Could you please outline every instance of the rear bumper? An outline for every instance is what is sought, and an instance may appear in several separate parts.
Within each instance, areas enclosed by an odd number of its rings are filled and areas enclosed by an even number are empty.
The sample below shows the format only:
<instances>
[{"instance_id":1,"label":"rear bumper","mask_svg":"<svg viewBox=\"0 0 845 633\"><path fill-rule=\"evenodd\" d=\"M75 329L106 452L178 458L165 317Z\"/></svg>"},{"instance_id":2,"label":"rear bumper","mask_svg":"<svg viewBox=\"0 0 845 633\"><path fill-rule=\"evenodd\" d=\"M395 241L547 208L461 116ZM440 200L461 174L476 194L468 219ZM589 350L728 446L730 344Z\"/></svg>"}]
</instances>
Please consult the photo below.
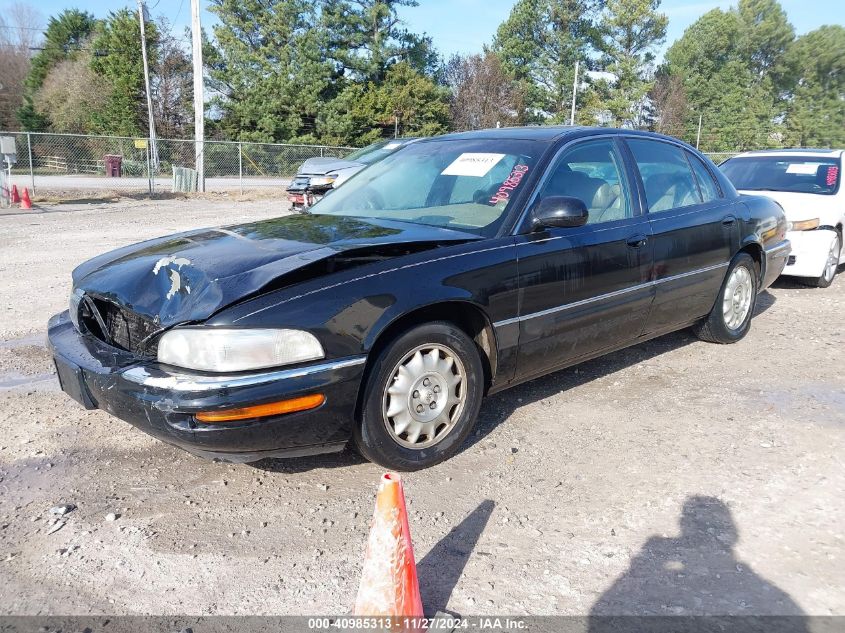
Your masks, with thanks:
<instances>
[{"instance_id":1,"label":"rear bumper","mask_svg":"<svg viewBox=\"0 0 845 633\"><path fill-rule=\"evenodd\" d=\"M787 231L787 236L792 244L792 251L790 261L783 271L784 275L800 277L817 278L822 276L836 232L829 229L819 229L808 231Z\"/></svg>"},{"instance_id":2,"label":"rear bumper","mask_svg":"<svg viewBox=\"0 0 845 633\"><path fill-rule=\"evenodd\" d=\"M791 241L787 239L772 247L765 250L765 262L764 275L761 286L761 290L768 288L782 273L787 263L792 247Z\"/></svg>"},{"instance_id":3,"label":"rear bumper","mask_svg":"<svg viewBox=\"0 0 845 633\"><path fill-rule=\"evenodd\" d=\"M99 408L157 438L201 456L235 462L255 461L267 457L301 455L341 450L351 437L355 403L366 357L358 356L288 369L223 376L177 371L152 362L139 362L134 356L108 346L96 338L78 333L65 312L52 318L48 328L48 341L55 360L63 390L87 408ZM237 408L276 401L313 393L322 393L327 400L319 407L310 411L243 421L209 424L198 423L194 417L197 412Z\"/></svg>"}]
</instances>

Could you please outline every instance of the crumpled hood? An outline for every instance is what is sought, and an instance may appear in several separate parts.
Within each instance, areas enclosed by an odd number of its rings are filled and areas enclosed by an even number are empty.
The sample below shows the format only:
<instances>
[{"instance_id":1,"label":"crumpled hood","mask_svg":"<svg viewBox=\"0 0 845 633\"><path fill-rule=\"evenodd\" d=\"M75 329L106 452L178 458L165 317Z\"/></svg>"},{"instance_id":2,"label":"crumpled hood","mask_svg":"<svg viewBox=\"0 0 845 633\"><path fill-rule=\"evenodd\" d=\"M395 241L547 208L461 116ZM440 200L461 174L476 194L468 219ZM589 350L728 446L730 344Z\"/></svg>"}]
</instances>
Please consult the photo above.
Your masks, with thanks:
<instances>
[{"instance_id":1,"label":"crumpled hood","mask_svg":"<svg viewBox=\"0 0 845 633\"><path fill-rule=\"evenodd\" d=\"M318 215L292 215L253 223L185 232L121 248L88 260L73 271L74 287L116 303L168 327L177 323L204 320L214 313L246 296L254 294L280 276L307 265L343 252L390 244L429 242L436 244L481 239L476 235L451 230L399 222Z\"/></svg>"},{"instance_id":2,"label":"crumpled hood","mask_svg":"<svg viewBox=\"0 0 845 633\"><path fill-rule=\"evenodd\" d=\"M298 170L297 174L314 175L324 175L335 171L352 167L362 168L364 164L339 158L325 157L314 157L308 159L302 163Z\"/></svg>"}]
</instances>

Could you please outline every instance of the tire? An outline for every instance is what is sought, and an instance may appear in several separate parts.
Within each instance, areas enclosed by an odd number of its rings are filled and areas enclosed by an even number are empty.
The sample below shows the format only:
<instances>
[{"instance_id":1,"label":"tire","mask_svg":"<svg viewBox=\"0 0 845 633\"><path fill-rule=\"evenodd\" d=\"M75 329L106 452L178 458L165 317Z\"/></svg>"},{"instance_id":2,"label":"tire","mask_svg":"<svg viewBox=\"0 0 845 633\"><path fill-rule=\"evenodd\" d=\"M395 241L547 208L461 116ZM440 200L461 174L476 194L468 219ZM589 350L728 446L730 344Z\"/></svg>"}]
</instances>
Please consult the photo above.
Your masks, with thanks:
<instances>
[{"instance_id":1,"label":"tire","mask_svg":"<svg viewBox=\"0 0 845 633\"><path fill-rule=\"evenodd\" d=\"M759 271L756 263L750 255L744 252L738 254L732 261L719 292L714 306L709 315L692 330L702 340L715 343L725 344L734 343L740 340L748 333L755 308L759 283Z\"/></svg>"},{"instance_id":2,"label":"tire","mask_svg":"<svg viewBox=\"0 0 845 633\"><path fill-rule=\"evenodd\" d=\"M831 285L838 271L839 262L842 246L842 240L841 235L837 232L828 255L828 259L825 266L825 270L820 277L813 279L806 280L807 285L825 289Z\"/></svg>"},{"instance_id":3,"label":"tire","mask_svg":"<svg viewBox=\"0 0 845 633\"><path fill-rule=\"evenodd\" d=\"M451 323L436 321L413 327L395 338L380 352L369 370L361 407L360 419L354 430L353 437L356 447L365 458L386 468L401 471L411 471L429 467L446 459L457 451L475 424L484 391L484 372L479 349L470 337Z\"/></svg>"}]
</instances>

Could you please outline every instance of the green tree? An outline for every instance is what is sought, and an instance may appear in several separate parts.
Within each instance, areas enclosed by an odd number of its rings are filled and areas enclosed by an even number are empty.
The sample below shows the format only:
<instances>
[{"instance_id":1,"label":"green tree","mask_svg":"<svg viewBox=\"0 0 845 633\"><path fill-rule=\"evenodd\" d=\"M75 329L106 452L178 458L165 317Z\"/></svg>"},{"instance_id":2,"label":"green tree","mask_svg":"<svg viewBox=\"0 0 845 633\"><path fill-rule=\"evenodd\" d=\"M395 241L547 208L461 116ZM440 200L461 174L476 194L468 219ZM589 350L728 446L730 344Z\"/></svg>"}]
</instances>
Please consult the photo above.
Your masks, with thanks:
<instances>
[{"instance_id":1,"label":"green tree","mask_svg":"<svg viewBox=\"0 0 845 633\"><path fill-rule=\"evenodd\" d=\"M791 145L800 146L845 147L845 28L838 25L827 25L799 37L787 53L786 63L788 75L794 88L788 98L786 116L787 142Z\"/></svg>"},{"instance_id":2,"label":"green tree","mask_svg":"<svg viewBox=\"0 0 845 633\"><path fill-rule=\"evenodd\" d=\"M217 127L228 138L258 141L282 141L313 136L316 117L325 101L333 94L333 66L325 57L325 31L319 28L314 4L305 0L212 0L209 8L221 22L213 27L217 48L210 58L209 73L212 81L223 95L214 102L222 115Z\"/></svg>"},{"instance_id":3,"label":"green tree","mask_svg":"<svg viewBox=\"0 0 845 633\"><path fill-rule=\"evenodd\" d=\"M502 61L504 69L519 80L526 98L527 119L537 121L549 120L558 121L568 118L576 60L583 70L590 66L590 53L597 36L594 22L599 6L598 0L517 0L508 18L498 27L493 48Z\"/></svg>"},{"instance_id":4,"label":"green tree","mask_svg":"<svg viewBox=\"0 0 845 633\"><path fill-rule=\"evenodd\" d=\"M400 136L431 136L449 131L449 91L404 62L399 62L390 67L382 83L350 83L335 100L328 104L321 118L320 135L325 141L337 144L363 145L384 138L392 137L397 127Z\"/></svg>"},{"instance_id":5,"label":"green tree","mask_svg":"<svg viewBox=\"0 0 845 633\"><path fill-rule=\"evenodd\" d=\"M140 135L147 127L147 114L141 46L140 26L137 14L127 9L122 9L112 13L98 24L91 46L93 50L91 68L111 86L111 95L105 107L94 114L94 131L109 134L128 136ZM146 28L148 59L157 59L158 31L154 23L147 23Z\"/></svg>"},{"instance_id":6,"label":"green tree","mask_svg":"<svg viewBox=\"0 0 845 633\"><path fill-rule=\"evenodd\" d=\"M433 74L438 60L429 37L415 34L404 28L398 14L399 8L419 6L417 0L324 0L321 12L321 22L327 33L327 55L336 62L340 76L350 72L354 80L382 82L390 66L404 60L414 69L424 74Z\"/></svg>"},{"instance_id":7,"label":"green tree","mask_svg":"<svg viewBox=\"0 0 845 633\"><path fill-rule=\"evenodd\" d=\"M68 9L56 16L50 18L45 32L41 49L32 59L31 66L24 85L24 102L17 114L18 119L25 130L37 131L47 129L51 122L44 115L39 113L34 103L34 98L42 86L51 69L63 61L75 58L83 48L83 44L93 32L96 22L92 14L74 9Z\"/></svg>"},{"instance_id":8,"label":"green tree","mask_svg":"<svg viewBox=\"0 0 845 633\"><path fill-rule=\"evenodd\" d=\"M787 49L795 35L793 26L789 23L785 12L777 0L739 0L736 11L743 25L743 52L750 61L752 70L760 80L773 73L777 76L772 77L775 84L783 70L783 59Z\"/></svg>"},{"instance_id":9,"label":"green tree","mask_svg":"<svg viewBox=\"0 0 845 633\"><path fill-rule=\"evenodd\" d=\"M665 72L670 76L681 78L691 116L687 126L686 137L693 141L699 114L704 118L702 148L711 151L742 150L767 146L777 142L772 134L776 115L775 98L770 84L762 82L752 67L747 47L746 26L737 11L723 11L715 9L702 16L667 51Z\"/></svg>"},{"instance_id":10,"label":"green tree","mask_svg":"<svg viewBox=\"0 0 845 633\"><path fill-rule=\"evenodd\" d=\"M600 36L597 43L601 55L602 69L612 74L612 79L604 80L597 85L602 100L601 104L610 114L610 123L616 127L631 124L639 124L647 95L653 84L650 78L654 56L654 49L664 41L668 22L666 15L659 13L660 0L608 0L598 25Z\"/></svg>"}]
</instances>

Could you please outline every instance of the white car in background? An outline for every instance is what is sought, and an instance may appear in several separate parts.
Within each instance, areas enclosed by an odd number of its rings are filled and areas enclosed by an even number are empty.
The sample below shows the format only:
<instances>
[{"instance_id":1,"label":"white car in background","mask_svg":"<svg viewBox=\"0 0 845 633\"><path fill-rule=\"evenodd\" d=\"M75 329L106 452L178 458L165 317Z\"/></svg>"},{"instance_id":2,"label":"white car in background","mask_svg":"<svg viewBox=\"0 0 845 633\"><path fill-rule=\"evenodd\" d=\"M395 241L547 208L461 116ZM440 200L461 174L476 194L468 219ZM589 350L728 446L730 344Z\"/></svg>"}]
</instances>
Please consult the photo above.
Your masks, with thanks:
<instances>
[{"instance_id":1,"label":"white car in background","mask_svg":"<svg viewBox=\"0 0 845 633\"><path fill-rule=\"evenodd\" d=\"M805 283L823 288L831 285L840 264L845 263L845 250L843 246L843 227L845 223L845 190L841 185L844 150L791 149L758 151L741 154L722 163L720 167L739 192L767 196L778 202L785 210L788 226L787 236L792 246L792 251L782 275L802 278Z\"/></svg>"}]
</instances>

